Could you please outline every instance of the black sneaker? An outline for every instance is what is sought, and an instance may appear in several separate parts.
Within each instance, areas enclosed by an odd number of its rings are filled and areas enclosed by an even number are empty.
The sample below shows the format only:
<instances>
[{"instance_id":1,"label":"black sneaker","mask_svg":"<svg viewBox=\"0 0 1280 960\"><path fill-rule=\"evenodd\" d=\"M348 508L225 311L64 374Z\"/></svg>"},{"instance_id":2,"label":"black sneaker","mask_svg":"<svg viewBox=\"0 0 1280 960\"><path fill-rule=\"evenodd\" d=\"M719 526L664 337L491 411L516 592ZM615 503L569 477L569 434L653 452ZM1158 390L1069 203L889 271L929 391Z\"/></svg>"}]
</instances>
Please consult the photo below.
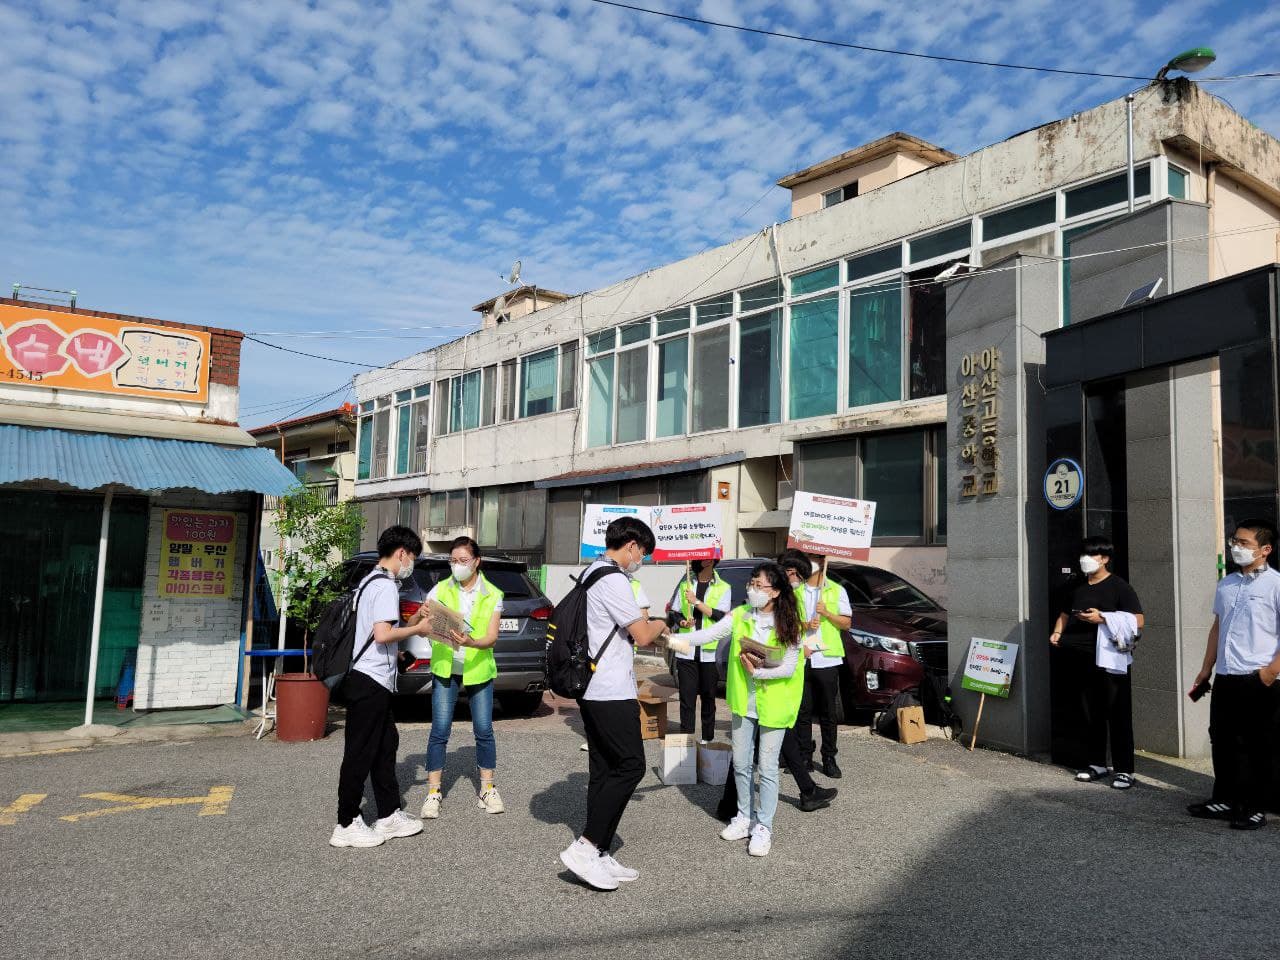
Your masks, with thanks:
<instances>
[{"instance_id":1,"label":"black sneaker","mask_svg":"<svg viewBox=\"0 0 1280 960\"><path fill-rule=\"evenodd\" d=\"M1255 812L1251 814L1241 814L1232 819L1230 823L1230 829L1251 831L1259 829L1266 825L1267 821L1265 813L1261 812Z\"/></svg>"},{"instance_id":2,"label":"black sneaker","mask_svg":"<svg viewBox=\"0 0 1280 960\"><path fill-rule=\"evenodd\" d=\"M829 778L836 779L842 777L842 773L834 758L824 760L822 768L823 774Z\"/></svg>"},{"instance_id":3,"label":"black sneaker","mask_svg":"<svg viewBox=\"0 0 1280 960\"><path fill-rule=\"evenodd\" d=\"M816 787L813 791L807 794L802 794L800 799L799 808L801 812L810 813L828 807L839 791L835 788L826 788Z\"/></svg>"},{"instance_id":4,"label":"black sneaker","mask_svg":"<svg viewBox=\"0 0 1280 960\"><path fill-rule=\"evenodd\" d=\"M1236 819L1233 809L1229 804L1218 802L1208 801L1188 805L1186 809L1189 814L1195 818L1224 821Z\"/></svg>"}]
</instances>

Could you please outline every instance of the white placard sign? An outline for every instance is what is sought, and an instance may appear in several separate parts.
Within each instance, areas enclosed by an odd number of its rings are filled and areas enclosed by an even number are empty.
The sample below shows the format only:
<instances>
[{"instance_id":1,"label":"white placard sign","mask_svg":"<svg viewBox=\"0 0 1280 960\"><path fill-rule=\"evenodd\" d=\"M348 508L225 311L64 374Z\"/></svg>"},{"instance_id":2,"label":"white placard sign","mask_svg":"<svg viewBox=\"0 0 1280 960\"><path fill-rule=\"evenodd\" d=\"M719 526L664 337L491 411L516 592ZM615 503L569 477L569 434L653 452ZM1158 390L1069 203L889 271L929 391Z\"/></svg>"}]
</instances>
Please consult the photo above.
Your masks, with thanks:
<instances>
[{"instance_id":1,"label":"white placard sign","mask_svg":"<svg viewBox=\"0 0 1280 960\"><path fill-rule=\"evenodd\" d=\"M584 510L580 549L580 559L585 560L592 560L604 555L605 549L605 530L612 521L623 516L634 516L647 523L650 521L650 508L646 506L614 505L604 504L586 504Z\"/></svg>"},{"instance_id":2,"label":"white placard sign","mask_svg":"<svg viewBox=\"0 0 1280 960\"><path fill-rule=\"evenodd\" d=\"M802 492L795 492L788 534L787 547L826 556L864 561L869 560L876 508L876 502Z\"/></svg>"},{"instance_id":3,"label":"white placard sign","mask_svg":"<svg viewBox=\"0 0 1280 960\"><path fill-rule=\"evenodd\" d=\"M719 559L723 558L723 540L721 530L721 509L718 503L660 505L650 508L650 526L657 542L651 558L656 562L662 562Z\"/></svg>"}]
</instances>

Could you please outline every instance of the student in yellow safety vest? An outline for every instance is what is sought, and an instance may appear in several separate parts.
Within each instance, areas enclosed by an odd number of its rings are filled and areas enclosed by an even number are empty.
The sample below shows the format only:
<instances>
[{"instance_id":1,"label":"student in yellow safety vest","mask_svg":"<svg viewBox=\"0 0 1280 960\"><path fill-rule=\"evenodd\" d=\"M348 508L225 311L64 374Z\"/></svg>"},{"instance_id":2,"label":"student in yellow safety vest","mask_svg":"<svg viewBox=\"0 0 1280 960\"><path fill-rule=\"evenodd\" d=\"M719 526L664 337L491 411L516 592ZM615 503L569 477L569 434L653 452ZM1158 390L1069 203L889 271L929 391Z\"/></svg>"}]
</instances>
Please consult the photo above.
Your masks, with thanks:
<instances>
[{"instance_id":1,"label":"student in yellow safety vest","mask_svg":"<svg viewBox=\"0 0 1280 960\"><path fill-rule=\"evenodd\" d=\"M675 672L679 691L681 733L693 733L695 729L695 707L701 697L702 743L713 740L715 735L716 693L719 677L716 661L716 644L710 643L690 652L676 654ZM716 572L717 560L694 561L695 580L681 579L672 600L672 618L679 633L687 633L720 621L731 612L731 587Z\"/></svg>"},{"instance_id":2,"label":"student in yellow safety vest","mask_svg":"<svg viewBox=\"0 0 1280 960\"><path fill-rule=\"evenodd\" d=\"M816 714L821 730L822 773L831 779L843 776L837 762L837 706L839 699L839 670L844 658L843 633L852 626L852 608L845 588L829 577L823 577L823 556L810 554L811 571L804 586L804 608L806 612L806 641L812 649L805 678L806 688L795 730L800 749L808 769L813 771L815 746L812 731L812 719Z\"/></svg>"},{"instance_id":3,"label":"student in yellow safety vest","mask_svg":"<svg viewBox=\"0 0 1280 960\"><path fill-rule=\"evenodd\" d=\"M456 705L460 692L467 692L475 740L480 786L477 806L494 815L506 809L494 783L496 744L492 723L494 693L493 684L497 671L493 650L499 632L503 595L480 571L482 553L473 538L462 536L452 541L450 560L451 575L434 586L427 597L461 614L471 628L468 633L454 633L457 650L438 640L432 643L432 721L427 754L428 794L421 811L422 818L439 818L442 800L441 779Z\"/></svg>"},{"instance_id":4,"label":"student in yellow safety vest","mask_svg":"<svg viewBox=\"0 0 1280 960\"><path fill-rule=\"evenodd\" d=\"M738 795L738 812L720 834L723 839L736 842L749 838L748 854L765 857L771 849L773 822L778 800L779 758L786 730L796 721L803 689L804 670L800 647L802 625L794 591L780 565L768 560L754 567L748 586L748 602L713 626L671 638L668 646L677 651L724 640L727 700L732 716L733 763ZM772 649L765 659L742 648L747 640ZM753 767L757 758L756 739L758 731L760 780L758 791L754 782Z\"/></svg>"}]
</instances>

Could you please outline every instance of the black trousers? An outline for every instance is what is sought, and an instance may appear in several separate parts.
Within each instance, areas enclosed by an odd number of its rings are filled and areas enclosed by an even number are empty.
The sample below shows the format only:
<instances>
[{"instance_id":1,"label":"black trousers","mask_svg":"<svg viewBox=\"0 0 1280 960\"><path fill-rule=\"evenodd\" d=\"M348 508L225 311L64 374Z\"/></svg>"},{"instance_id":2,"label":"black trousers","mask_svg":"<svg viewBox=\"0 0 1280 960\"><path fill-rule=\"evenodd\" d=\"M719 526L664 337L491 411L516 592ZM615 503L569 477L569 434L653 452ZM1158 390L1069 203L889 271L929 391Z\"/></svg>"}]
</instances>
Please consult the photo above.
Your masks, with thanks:
<instances>
[{"instance_id":1,"label":"black trousers","mask_svg":"<svg viewBox=\"0 0 1280 960\"><path fill-rule=\"evenodd\" d=\"M1245 675L1218 675L1214 677L1210 705L1210 733L1215 780L1212 799L1250 814L1264 811L1269 805L1276 753L1280 746L1280 680L1268 687L1263 684L1257 672Z\"/></svg>"},{"instance_id":2,"label":"black trousers","mask_svg":"<svg viewBox=\"0 0 1280 960\"><path fill-rule=\"evenodd\" d=\"M807 771L794 726L784 735L780 757L782 763L792 775L802 796L812 793L816 788L816 783ZM738 794L732 764L717 810L720 819L729 819L738 811ZM757 728L756 747L756 756L759 752L759 737Z\"/></svg>"},{"instance_id":3,"label":"black trousers","mask_svg":"<svg viewBox=\"0 0 1280 960\"><path fill-rule=\"evenodd\" d=\"M719 677L717 664L713 662L702 662L696 659L692 660L676 659L679 700L680 728L682 733L695 733L695 707L700 697L701 701L700 715L703 740L712 741L715 735L716 690Z\"/></svg>"},{"instance_id":4,"label":"black trousers","mask_svg":"<svg viewBox=\"0 0 1280 960\"><path fill-rule=\"evenodd\" d=\"M1132 717L1131 674L1112 674L1094 664L1086 675L1082 688L1084 727L1084 738L1090 765L1107 767L1108 745L1110 741L1111 766L1118 773L1132 774L1134 770L1134 739Z\"/></svg>"},{"instance_id":5,"label":"black trousers","mask_svg":"<svg viewBox=\"0 0 1280 960\"><path fill-rule=\"evenodd\" d=\"M837 740L837 706L839 695L839 667L814 668L808 665L805 670L805 684L800 709L794 729L801 753L807 762L811 762L815 751L815 745L812 732L812 722L815 715L819 721L821 733L821 755L823 760L833 760L838 753Z\"/></svg>"},{"instance_id":6,"label":"black trousers","mask_svg":"<svg viewBox=\"0 0 1280 960\"><path fill-rule=\"evenodd\" d=\"M371 779L379 819L388 816L401 807L401 793L396 774L396 757L399 741L398 733L393 717L391 692L364 673L352 671L344 682L342 692L347 705L343 757L339 775L337 820L339 825L348 827L359 814L366 779Z\"/></svg>"},{"instance_id":7,"label":"black trousers","mask_svg":"<svg viewBox=\"0 0 1280 960\"><path fill-rule=\"evenodd\" d=\"M604 701L579 700L579 705L589 749L589 778L587 798L587 817L582 836L606 853L611 847L621 818L631 797L644 775L645 761L641 736L638 700Z\"/></svg>"}]
</instances>

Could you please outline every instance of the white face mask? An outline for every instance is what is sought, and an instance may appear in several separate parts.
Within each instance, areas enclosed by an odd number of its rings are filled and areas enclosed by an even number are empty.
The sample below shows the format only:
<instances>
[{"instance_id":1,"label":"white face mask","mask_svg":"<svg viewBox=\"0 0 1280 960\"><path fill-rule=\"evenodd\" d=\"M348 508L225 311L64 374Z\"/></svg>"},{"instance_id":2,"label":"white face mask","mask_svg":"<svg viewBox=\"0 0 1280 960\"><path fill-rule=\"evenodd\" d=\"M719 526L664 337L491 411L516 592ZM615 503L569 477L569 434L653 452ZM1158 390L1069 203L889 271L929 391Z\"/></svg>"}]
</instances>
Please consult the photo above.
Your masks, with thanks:
<instances>
[{"instance_id":1,"label":"white face mask","mask_svg":"<svg viewBox=\"0 0 1280 960\"><path fill-rule=\"evenodd\" d=\"M457 582L462 583L467 581L473 576L473 571L470 564L462 563L451 563L450 567L452 576Z\"/></svg>"},{"instance_id":2,"label":"white face mask","mask_svg":"<svg viewBox=\"0 0 1280 960\"><path fill-rule=\"evenodd\" d=\"M1078 561L1081 571L1086 575L1090 575L1100 569L1102 565L1100 561L1088 555L1081 555Z\"/></svg>"},{"instance_id":3,"label":"white face mask","mask_svg":"<svg viewBox=\"0 0 1280 960\"><path fill-rule=\"evenodd\" d=\"M749 605L755 609L761 609L767 605L772 599L769 594L764 591L749 587L747 591L747 598Z\"/></svg>"},{"instance_id":4,"label":"white face mask","mask_svg":"<svg viewBox=\"0 0 1280 960\"><path fill-rule=\"evenodd\" d=\"M401 581L410 578L412 575L414 567L413 561L410 560L399 568L396 574L396 579Z\"/></svg>"},{"instance_id":5,"label":"white face mask","mask_svg":"<svg viewBox=\"0 0 1280 960\"><path fill-rule=\"evenodd\" d=\"M1255 562L1254 551L1249 548L1238 544L1230 546L1233 561L1239 566L1246 567Z\"/></svg>"},{"instance_id":6,"label":"white face mask","mask_svg":"<svg viewBox=\"0 0 1280 960\"><path fill-rule=\"evenodd\" d=\"M642 566L643 560L642 558L639 560L633 561L626 564L621 567L626 574L634 574L640 570Z\"/></svg>"}]
</instances>

